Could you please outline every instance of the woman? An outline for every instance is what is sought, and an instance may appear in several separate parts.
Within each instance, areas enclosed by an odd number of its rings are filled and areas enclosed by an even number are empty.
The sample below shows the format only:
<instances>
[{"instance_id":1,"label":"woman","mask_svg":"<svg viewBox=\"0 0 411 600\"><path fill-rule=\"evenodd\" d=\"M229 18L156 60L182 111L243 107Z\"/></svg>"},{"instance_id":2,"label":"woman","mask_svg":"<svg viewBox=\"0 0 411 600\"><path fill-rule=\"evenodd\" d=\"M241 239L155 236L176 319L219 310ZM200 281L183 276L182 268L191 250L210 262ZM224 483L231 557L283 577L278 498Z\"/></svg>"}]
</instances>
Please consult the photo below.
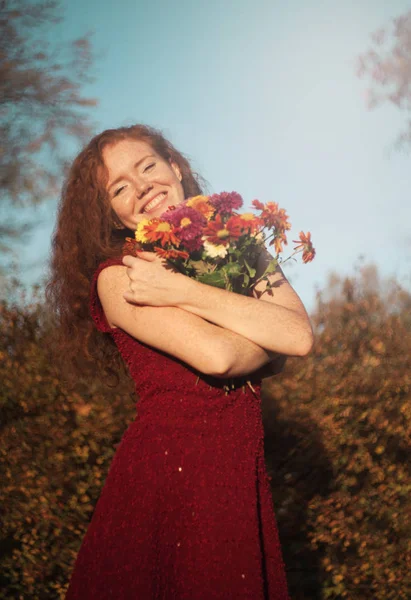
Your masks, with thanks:
<instances>
[{"instance_id":1,"label":"woman","mask_svg":"<svg viewBox=\"0 0 411 600\"><path fill-rule=\"evenodd\" d=\"M265 283L257 284L250 298L208 286L168 269L154 253L121 257L121 247L140 219L156 216L202 190L186 159L156 130L138 125L104 132L93 139L75 160L63 193L53 245L52 277L46 294L59 314L60 345L79 367L82 352L106 368L118 365L113 340L126 364L139 392L138 415L120 442L76 561L66 599L119 599L288 599L284 569L264 462L258 372L279 355L305 356L312 348L312 331L305 309L279 268L269 278L275 283L274 294L264 293ZM270 257L268 253L259 257L258 270L262 274ZM236 388L224 394L225 379L236 378ZM93 336L87 300L99 336Z\"/></svg>"}]
</instances>

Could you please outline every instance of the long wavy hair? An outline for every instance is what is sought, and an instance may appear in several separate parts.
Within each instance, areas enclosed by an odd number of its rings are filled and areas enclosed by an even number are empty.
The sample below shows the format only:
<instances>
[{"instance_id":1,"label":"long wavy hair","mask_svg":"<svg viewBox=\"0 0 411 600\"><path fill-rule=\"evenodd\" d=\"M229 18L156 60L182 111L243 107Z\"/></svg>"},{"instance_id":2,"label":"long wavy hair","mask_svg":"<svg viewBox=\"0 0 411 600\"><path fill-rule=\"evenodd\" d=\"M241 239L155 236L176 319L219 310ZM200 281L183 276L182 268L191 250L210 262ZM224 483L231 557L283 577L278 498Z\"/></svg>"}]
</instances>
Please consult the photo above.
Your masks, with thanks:
<instances>
[{"instance_id":1,"label":"long wavy hair","mask_svg":"<svg viewBox=\"0 0 411 600\"><path fill-rule=\"evenodd\" d=\"M154 151L164 159L176 163L180 169L184 193L186 198L203 193L205 181L193 171L186 157L182 154L157 130L148 126L139 124L134 126L108 130L94 137L73 162L64 185L58 209L56 225L53 233L51 257L49 263L49 276L45 290L46 304L53 331L53 355L58 360L62 375L68 385L74 385L79 377L89 377L92 372L103 374L108 385L114 374L117 386L120 372L126 373L124 364L110 334L98 332L94 325L89 312L90 285L93 274L100 263L109 258L121 255L125 237L133 237L134 232L127 228L117 229L119 221L111 206L106 189L108 174L102 155L104 148L126 139L132 139L148 143Z\"/></svg>"}]
</instances>

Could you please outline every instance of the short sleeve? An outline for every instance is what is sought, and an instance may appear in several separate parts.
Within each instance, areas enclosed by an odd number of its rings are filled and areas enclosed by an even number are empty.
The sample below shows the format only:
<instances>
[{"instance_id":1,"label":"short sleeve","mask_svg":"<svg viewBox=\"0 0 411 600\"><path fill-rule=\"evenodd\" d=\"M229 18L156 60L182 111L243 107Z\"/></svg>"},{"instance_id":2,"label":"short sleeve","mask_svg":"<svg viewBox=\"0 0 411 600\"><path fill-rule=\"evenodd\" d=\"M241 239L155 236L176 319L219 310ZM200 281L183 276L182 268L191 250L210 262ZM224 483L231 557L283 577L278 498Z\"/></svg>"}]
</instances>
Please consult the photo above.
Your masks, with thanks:
<instances>
[{"instance_id":1,"label":"short sleeve","mask_svg":"<svg viewBox=\"0 0 411 600\"><path fill-rule=\"evenodd\" d=\"M104 332L111 332L112 330L107 320L97 292L97 280L100 273L106 267L117 265L123 265L122 261L122 257L115 257L107 260L100 264L94 273L91 282L89 307L91 316L98 330Z\"/></svg>"}]
</instances>

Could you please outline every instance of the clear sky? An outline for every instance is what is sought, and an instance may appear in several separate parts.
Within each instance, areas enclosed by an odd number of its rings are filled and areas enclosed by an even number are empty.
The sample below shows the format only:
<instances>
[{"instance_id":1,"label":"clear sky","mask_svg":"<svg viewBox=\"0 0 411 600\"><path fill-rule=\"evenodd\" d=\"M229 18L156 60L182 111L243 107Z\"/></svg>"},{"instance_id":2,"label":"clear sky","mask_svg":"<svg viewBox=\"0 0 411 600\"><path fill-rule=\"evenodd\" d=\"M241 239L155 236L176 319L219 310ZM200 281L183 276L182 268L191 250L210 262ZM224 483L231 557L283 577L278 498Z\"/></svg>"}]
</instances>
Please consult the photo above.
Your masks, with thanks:
<instances>
[{"instance_id":1,"label":"clear sky","mask_svg":"<svg viewBox=\"0 0 411 600\"><path fill-rule=\"evenodd\" d=\"M410 155L393 150L393 144L406 119L396 108L387 106L368 112L365 99L368 82L356 76L356 58L370 47L370 34L411 8L411 0L295 0L288 2L273 0L148 0L65 0L65 21L51 32L58 39L78 37L91 30L98 59L95 70L96 79L84 92L100 101L94 113L96 131L141 121L162 129L172 142L192 159L194 167L209 181L209 192L240 191L247 207L255 197L264 202L273 200L288 211L293 227L289 241L309 229L318 255L312 264L286 267L286 274L309 310L314 307L315 289L324 287L329 272L352 273L359 254L378 265L384 275L396 275L403 284L410 288L411 260L411 205L409 198L411 183ZM20 256L28 270L24 276L27 285L45 276L56 205L54 201L36 212L43 221Z\"/></svg>"}]
</instances>

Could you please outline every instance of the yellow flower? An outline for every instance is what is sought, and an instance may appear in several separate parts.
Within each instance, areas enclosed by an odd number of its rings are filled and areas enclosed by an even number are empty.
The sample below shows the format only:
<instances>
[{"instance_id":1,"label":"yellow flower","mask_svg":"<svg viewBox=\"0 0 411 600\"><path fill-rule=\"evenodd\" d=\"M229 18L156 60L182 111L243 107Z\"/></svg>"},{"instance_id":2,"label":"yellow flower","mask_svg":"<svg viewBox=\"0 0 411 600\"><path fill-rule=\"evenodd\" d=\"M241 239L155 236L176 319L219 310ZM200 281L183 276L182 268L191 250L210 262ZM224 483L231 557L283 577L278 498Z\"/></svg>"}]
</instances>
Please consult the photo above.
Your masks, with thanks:
<instances>
[{"instance_id":1,"label":"yellow flower","mask_svg":"<svg viewBox=\"0 0 411 600\"><path fill-rule=\"evenodd\" d=\"M247 221L254 221L256 220L256 216L252 213L243 213L238 215L242 220Z\"/></svg>"},{"instance_id":2,"label":"yellow flower","mask_svg":"<svg viewBox=\"0 0 411 600\"><path fill-rule=\"evenodd\" d=\"M146 235L146 230L145 228L149 221L148 219L144 219L138 223L137 228L135 232L135 237L136 241L143 243L147 243L149 240Z\"/></svg>"},{"instance_id":3,"label":"yellow flower","mask_svg":"<svg viewBox=\"0 0 411 600\"><path fill-rule=\"evenodd\" d=\"M209 198L208 196L199 195L191 198L187 200L186 206L193 208L202 214L208 221L212 217L216 209L208 202Z\"/></svg>"}]
</instances>

